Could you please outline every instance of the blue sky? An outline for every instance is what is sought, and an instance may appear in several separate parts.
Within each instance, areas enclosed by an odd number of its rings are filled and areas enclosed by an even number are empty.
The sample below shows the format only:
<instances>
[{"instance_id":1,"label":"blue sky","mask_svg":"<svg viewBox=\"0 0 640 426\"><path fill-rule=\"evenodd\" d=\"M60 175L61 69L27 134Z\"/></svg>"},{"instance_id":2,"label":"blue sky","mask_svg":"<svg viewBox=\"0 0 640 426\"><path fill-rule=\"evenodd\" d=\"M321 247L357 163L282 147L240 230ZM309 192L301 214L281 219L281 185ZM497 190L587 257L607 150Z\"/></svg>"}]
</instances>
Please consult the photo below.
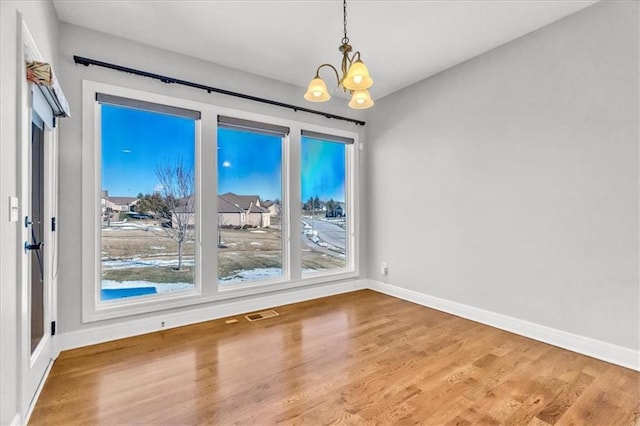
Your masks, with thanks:
<instances>
[{"instance_id":1,"label":"blue sky","mask_svg":"<svg viewBox=\"0 0 640 426\"><path fill-rule=\"evenodd\" d=\"M262 200L282 199L282 138L278 136L262 134L226 128L218 128L218 194L232 192L238 195L259 195Z\"/></svg>"},{"instance_id":2,"label":"blue sky","mask_svg":"<svg viewBox=\"0 0 640 426\"><path fill-rule=\"evenodd\" d=\"M319 196L320 200L327 201L331 198L336 201L345 201L344 191L345 185L345 170L346 160L345 156L346 150L344 144L340 143L323 141L315 139L303 137L301 150L302 154L301 171L303 177L301 199L303 203L311 197Z\"/></svg>"},{"instance_id":3,"label":"blue sky","mask_svg":"<svg viewBox=\"0 0 640 426\"><path fill-rule=\"evenodd\" d=\"M155 166L168 163L173 164L176 159L181 157L186 167L193 167L195 151L195 121L192 119L102 104L102 190L108 190L110 196L135 196L139 193L152 193L158 182L155 173Z\"/></svg>"},{"instance_id":4,"label":"blue sky","mask_svg":"<svg viewBox=\"0 0 640 426\"><path fill-rule=\"evenodd\" d=\"M181 158L187 167L193 167L195 151L195 123L193 119L102 104L102 189L108 190L110 196L135 196L139 193L152 193L158 184L155 172L155 166ZM264 200L282 199L282 140L279 136L267 135L232 129L220 128L218 132L218 193L234 192L239 195L258 195ZM322 200L344 201L345 169L345 145L303 137L301 149L302 201L317 196Z\"/></svg>"}]
</instances>

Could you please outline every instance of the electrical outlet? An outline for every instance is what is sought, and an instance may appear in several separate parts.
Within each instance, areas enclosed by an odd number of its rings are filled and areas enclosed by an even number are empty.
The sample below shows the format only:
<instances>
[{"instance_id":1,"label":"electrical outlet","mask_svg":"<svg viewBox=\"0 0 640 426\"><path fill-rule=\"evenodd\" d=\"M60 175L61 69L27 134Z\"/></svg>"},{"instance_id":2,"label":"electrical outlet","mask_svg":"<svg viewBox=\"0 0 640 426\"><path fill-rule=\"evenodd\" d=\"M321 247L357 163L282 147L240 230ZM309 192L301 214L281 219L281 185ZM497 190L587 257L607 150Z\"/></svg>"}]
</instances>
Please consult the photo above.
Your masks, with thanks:
<instances>
[{"instance_id":1,"label":"electrical outlet","mask_svg":"<svg viewBox=\"0 0 640 426\"><path fill-rule=\"evenodd\" d=\"M385 276L388 274L388 267L386 262L382 262L381 269L381 273L384 277Z\"/></svg>"}]
</instances>

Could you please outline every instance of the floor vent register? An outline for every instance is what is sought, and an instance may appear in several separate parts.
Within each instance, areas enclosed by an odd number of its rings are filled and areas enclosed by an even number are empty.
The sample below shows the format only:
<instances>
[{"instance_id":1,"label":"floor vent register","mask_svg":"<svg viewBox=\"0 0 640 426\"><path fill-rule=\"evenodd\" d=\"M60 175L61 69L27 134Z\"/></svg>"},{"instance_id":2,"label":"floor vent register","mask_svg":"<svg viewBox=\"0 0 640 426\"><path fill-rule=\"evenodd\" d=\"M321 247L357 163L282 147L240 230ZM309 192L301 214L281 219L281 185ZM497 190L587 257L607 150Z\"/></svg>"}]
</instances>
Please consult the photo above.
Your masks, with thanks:
<instances>
[{"instance_id":1,"label":"floor vent register","mask_svg":"<svg viewBox=\"0 0 640 426\"><path fill-rule=\"evenodd\" d=\"M263 311L249 314L245 315L245 317L248 321L252 322L265 319L270 318L277 316L279 316L279 313L274 310L265 310L267 311Z\"/></svg>"}]
</instances>

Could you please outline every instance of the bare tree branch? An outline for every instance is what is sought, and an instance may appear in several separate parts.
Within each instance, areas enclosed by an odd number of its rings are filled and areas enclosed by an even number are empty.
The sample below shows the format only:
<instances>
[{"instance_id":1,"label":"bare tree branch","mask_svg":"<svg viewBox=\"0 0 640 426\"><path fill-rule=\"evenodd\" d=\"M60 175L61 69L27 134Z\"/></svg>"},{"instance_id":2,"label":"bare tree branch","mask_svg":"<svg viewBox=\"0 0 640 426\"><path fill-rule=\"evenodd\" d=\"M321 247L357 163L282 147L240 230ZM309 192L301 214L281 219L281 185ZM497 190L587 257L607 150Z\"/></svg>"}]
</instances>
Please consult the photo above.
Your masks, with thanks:
<instances>
[{"instance_id":1,"label":"bare tree branch","mask_svg":"<svg viewBox=\"0 0 640 426\"><path fill-rule=\"evenodd\" d=\"M159 192L167 209L163 215L169 221L161 228L165 236L177 242L178 246L178 270L182 270L183 243L194 240L195 196L195 179L193 169L186 167L182 157L177 157L174 162L166 161L155 166L155 173L161 187Z\"/></svg>"}]
</instances>

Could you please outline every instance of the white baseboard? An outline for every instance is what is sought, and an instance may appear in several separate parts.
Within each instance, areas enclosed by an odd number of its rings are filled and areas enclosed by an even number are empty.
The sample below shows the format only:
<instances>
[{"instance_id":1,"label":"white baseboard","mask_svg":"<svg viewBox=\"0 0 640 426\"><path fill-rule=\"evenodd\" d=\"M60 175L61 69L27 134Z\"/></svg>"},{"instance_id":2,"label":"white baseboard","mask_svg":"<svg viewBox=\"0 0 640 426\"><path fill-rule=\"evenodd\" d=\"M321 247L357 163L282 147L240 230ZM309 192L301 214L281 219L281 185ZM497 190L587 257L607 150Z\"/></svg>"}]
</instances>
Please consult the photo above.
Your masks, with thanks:
<instances>
[{"instance_id":1,"label":"white baseboard","mask_svg":"<svg viewBox=\"0 0 640 426\"><path fill-rule=\"evenodd\" d=\"M266 294L243 298L242 300L227 300L197 308L192 307L184 311L169 313L159 313L150 317L128 321L124 327L122 323L91 327L57 335L54 340L54 349L56 356L62 351L144 334L245 313L268 308L354 291L362 288L357 280L352 280L343 282L304 287L273 294Z\"/></svg>"},{"instance_id":2,"label":"white baseboard","mask_svg":"<svg viewBox=\"0 0 640 426\"><path fill-rule=\"evenodd\" d=\"M389 295L441 311L527 337L565 349L638 371L640 371L640 351L635 350L541 325L474 307L432 296L393 285L373 280L361 280L361 286Z\"/></svg>"},{"instance_id":3,"label":"white baseboard","mask_svg":"<svg viewBox=\"0 0 640 426\"><path fill-rule=\"evenodd\" d=\"M123 328L122 323L87 328L67 333L62 333L54 338L54 347L56 356L61 351L158 331L239 314L353 291L366 288L441 311L504 330L631 369L640 371L640 352L627 348L515 318L410 290L397 286L368 279L305 287L274 294L259 295L234 301L222 301L218 303L167 314L160 313L146 318L131 320Z\"/></svg>"}]
</instances>

